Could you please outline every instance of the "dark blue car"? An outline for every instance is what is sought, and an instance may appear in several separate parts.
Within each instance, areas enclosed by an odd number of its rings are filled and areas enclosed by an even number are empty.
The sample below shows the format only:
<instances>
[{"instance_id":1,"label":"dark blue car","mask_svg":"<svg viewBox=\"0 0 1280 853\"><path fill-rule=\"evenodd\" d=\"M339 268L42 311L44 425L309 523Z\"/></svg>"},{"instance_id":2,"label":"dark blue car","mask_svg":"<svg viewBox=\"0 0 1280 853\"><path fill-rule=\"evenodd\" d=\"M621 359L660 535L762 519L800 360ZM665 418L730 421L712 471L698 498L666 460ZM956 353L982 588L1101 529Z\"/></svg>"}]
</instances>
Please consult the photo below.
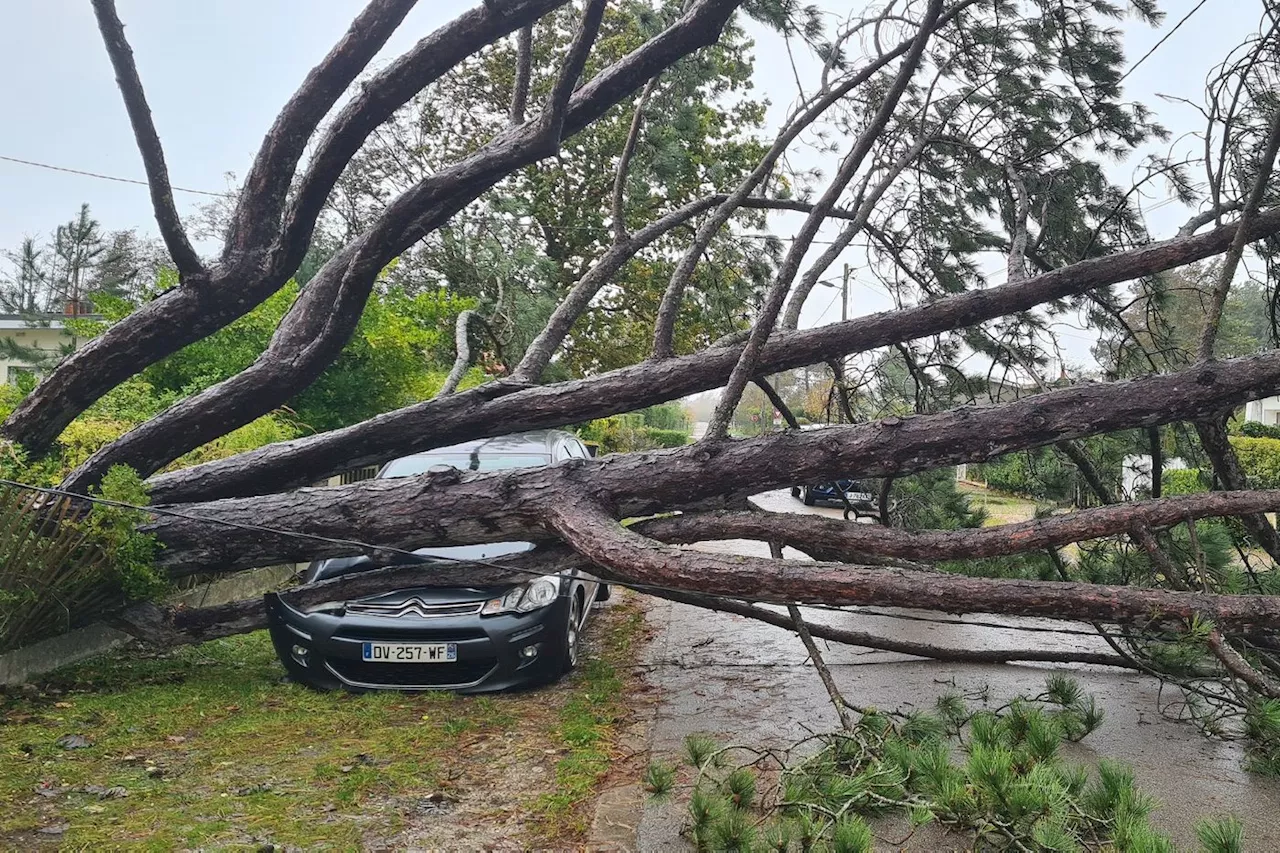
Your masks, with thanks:
<instances>
[{"instance_id":1,"label":"dark blue car","mask_svg":"<svg viewBox=\"0 0 1280 853\"><path fill-rule=\"evenodd\" d=\"M842 509L846 509L846 501L856 517L880 518L876 495L869 491L863 483L855 479L842 478L826 482L798 485L791 488L792 497L800 498L807 506L821 505Z\"/></svg>"},{"instance_id":2,"label":"dark blue car","mask_svg":"<svg viewBox=\"0 0 1280 853\"><path fill-rule=\"evenodd\" d=\"M578 662L581 633L594 602L607 597L607 587L589 574L573 571L499 587L411 588L353 600L327 602L300 610L278 595L267 595L268 625L277 654L293 680L319 689L380 690L449 690L466 693L487 692L554 681ZM447 466L473 472L537 466L590 455L579 439L571 433L549 430L464 443L395 460L378 472L378 479L411 476ZM416 550L417 561L456 559L488 560L532 549L530 543L511 542ZM324 580L373 567L368 557L349 557L316 561L305 571L304 582Z\"/></svg>"}]
</instances>

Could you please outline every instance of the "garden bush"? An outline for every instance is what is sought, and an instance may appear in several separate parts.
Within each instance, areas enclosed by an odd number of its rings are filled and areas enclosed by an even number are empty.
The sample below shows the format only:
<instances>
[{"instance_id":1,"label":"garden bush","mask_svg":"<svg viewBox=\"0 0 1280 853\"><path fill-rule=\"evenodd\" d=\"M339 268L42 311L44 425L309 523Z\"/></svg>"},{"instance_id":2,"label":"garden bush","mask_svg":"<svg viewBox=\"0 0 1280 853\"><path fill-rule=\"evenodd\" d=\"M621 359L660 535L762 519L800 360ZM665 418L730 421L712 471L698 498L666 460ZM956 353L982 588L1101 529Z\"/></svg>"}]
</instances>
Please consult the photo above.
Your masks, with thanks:
<instances>
[{"instance_id":1,"label":"garden bush","mask_svg":"<svg viewBox=\"0 0 1280 853\"><path fill-rule=\"evenodd\" d=\"M1280 489L1280 439L1261 437L1234 436L1229 439L1234 449L1247 478L1250 487L1258 489Z\"/></svg>"},{"instance_id":2,"label":"garden bush","mask_svg":"<svg viewBox=\"0 0 1280 853\"><path fill-rule=\"evenodd\" d=\"M1258 422L1244 421L1233 431L1242 436L1260 438L1280 439L1280 426L1263 424Z\"/></svg>"},{"instance_id":3,"label":"garden bush","mask_svg":"<svg viewBox=\"0 0 1280 853\"><path fill-rule=\"evenodd\" d=\"M646 427L641 431L646 440L650 442L657 448L672 448L684 446L689 443L689 434L680 430Z\"/></svg>"},{"instance_id":4,"label":"garden bush","mask_svg":"<svg viewBox=\"0 0 1280 853\"><path fill-rule=\"evenodd\" d=\"M1163 496L1168 497L1198 493L1208 491L1210 486L1209 480L1200 469L1167 469L1162 472L1161 480Z\"/></svg>"}]
</instances>

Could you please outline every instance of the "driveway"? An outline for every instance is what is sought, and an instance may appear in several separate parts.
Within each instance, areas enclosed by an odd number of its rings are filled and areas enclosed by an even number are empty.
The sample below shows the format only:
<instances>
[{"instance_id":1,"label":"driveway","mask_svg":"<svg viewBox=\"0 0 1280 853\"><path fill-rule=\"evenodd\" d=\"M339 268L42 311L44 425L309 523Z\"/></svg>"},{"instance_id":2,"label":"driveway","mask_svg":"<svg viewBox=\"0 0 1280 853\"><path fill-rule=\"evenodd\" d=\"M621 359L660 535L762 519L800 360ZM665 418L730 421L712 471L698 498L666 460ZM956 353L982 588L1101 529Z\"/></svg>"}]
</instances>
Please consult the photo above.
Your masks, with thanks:
<instances>
[{"instance_id":1,"label":"driveway","mask_svg":"<svg viewBox=\"0 0 1280 853\"><path fill-rule=\"evenodd\" d=\"M1247 850L1280 850L1280 782L1244 773L1239 745L1202 738L1192 726L1167 720L1158 709L1175 697L1150 677L1105 667L1082 666L946 664L858 648L829 645L823 655L846 698L854 704L886 708L929 707L939 694L956 689L967 692L990 687L989 701L998 704L1021 692L1039 692L1049 671L1069 670L1107 711L1104 726L1070 750L1069 757L1086 762L1105 755L1131 763L1140 785L1164 804L1153 817L1154 826L1172 835L1179 848L1197 848L1193 825L1202 818L1234 812L1245 821ZM721 742L784 747L811 732L837 728L838 720L798 638L793 633L738 616L715 613L655 599L647 615L654 635L647 654L648 677L658 696L650 733L652 756L677 761L685 736L694 732L712 733ZM806 612L811 621L936 644L977 648L1070 648L1107 650L1086 625L1042 620L939 616L921 611L879 611L897 616L815 610ZM639 822L637 848L646 851L691 849L679 835L684 805L648 803ZM805 507L782 489L752 499L766 509L840 515L838 510ZM768 556L767 545L733 540L699 546L727 552ZM936 837L910 849L939 849Z\"/></svg>"}]
</instances>

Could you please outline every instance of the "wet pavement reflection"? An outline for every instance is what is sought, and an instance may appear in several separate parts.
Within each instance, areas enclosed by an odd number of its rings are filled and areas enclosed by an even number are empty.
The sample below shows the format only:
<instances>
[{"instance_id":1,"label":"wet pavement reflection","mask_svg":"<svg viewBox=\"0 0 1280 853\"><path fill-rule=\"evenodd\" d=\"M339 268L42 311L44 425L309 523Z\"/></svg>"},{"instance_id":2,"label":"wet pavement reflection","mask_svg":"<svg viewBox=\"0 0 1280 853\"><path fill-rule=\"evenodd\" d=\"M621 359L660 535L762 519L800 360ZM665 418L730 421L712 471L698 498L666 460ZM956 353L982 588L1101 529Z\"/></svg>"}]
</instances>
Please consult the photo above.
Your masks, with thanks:
<instances>
[{"instance_id":1,"label":"wet pavement reflection","mask_svg":"<svg viewBox=\"0 0 1280 853\"><path fill-rule=\"evenodd\" d=\"M1173 837L1179 848L1198 849L1193 826L1202 818L1235 813L1245 821L1247 850L1280 850L1280 782L1244 772L1241 745L1206 739L1191 725L1170 720L1159 711L1180 698L1174 688L1161 691L1157 680L1128 671L1087 665L988 665L944 663L853 647L823 644L824 656L846 698L856 705L886 708L928 707L944 692L986 693L994 705L1021 692L1039 693L1046 675L1055 669L1070 671L1107 712L1103 727L1066 752L1065 758L1089 762L1102 755L1132 764L1139 784L1162 803L1151 822ZM655 599L648 617L656 632L645 662L659 697L650 737L654 756L678 756L686 734L705 731L723 742L779 747L838 725L836 715L798 637L788 631L744 618ZM878 613L805 609L810 621L951 647L1108 650L1086 624L980 615L959 617L907 610L875 609ZM683 815L681 805L648 805L640 825L640 850L689 850L678 834ZM804 506L782 489L752 499L764 509L842 516L838 510ZM716 551L767 556L768 547L758 542L728 541L696 546ZM918 838L906 850L941 849L942 840Z\"/></svg>"}]
</instances>

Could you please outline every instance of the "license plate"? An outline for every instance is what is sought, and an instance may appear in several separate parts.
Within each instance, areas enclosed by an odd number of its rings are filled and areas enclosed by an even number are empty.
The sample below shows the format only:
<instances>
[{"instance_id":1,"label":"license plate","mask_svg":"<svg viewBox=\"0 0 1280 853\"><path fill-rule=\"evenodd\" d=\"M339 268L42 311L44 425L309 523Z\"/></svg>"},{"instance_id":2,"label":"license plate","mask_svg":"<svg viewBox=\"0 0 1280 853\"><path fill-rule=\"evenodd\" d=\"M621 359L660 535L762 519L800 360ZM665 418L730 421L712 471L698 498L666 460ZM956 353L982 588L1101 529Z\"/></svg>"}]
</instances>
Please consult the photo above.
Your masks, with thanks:
<instances>
[{"instance_id":1,"label":"license plate","mask_svg":"<svg viewBox=\"0 0 1280 853\"><path fill-rule=\"evenodd\" d=\"M457 659L457 643L427 644L405 643L386 643L364 642L362 646L362 659L367 662L390 663L455 663Z\"/></svg>"}]
</instances>

